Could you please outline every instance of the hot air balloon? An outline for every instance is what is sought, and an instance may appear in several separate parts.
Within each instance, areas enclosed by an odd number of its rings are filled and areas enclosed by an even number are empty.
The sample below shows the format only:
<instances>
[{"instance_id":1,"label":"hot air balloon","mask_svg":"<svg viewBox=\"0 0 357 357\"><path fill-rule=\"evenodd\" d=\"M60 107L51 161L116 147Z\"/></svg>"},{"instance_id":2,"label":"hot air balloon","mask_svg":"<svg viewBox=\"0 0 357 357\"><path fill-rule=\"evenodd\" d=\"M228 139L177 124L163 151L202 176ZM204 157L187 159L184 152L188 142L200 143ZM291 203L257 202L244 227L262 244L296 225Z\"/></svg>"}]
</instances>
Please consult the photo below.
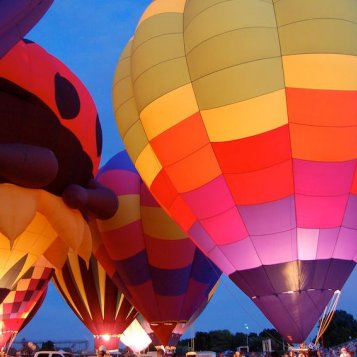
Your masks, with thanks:
<instances>
[{"instance_id":1,"label":"hot air balloon","mask_svg":"<svg viewBox=\"0 0 357 357\"><path fill-rule=\"evenodd\" d=\"M274 1L246 0L235 1L157 0L150 4L119 61L114 80L113 99L118 127L129 154L140 174L154 196L213 262L217 264L257 305L285 338L290 341L301 342L306 338L335 290L341 288L355 266L357 255L357 183L355 171L357 152L357 82L355 74L357 66L356 3L347 0L315 1L286 0Z\"/></svg>"},{"instance_id":2,"label":"hot air balloon","mask_svg":"<svg viewBox=\"0 0 357 357\"><path fill-rule=\"evenodd\" d=\"M54 0L2 0L0 6L0 58L24 36L41 18L52 4Z\"/></svg>"},{"instance_id":3,"label":"hot air balloon","mask_svg":"<svg viewBox=\"0 0 357 357\"><path fill-rule=\"evenodd\" d=\"M145 186L126 152L124 151L114 156L105 166L101 168L96 178L101 184L110 188L118 195L119 209L112 219L104 220L98 220L98 226L104 246L115 267L115 271L128 291L127 297L150 324L150 326L163 345L167 345L173 330L178 323L186 323L212 296L221 273L218 268L203 255L161 208ZM102 260L100 254L96 254L99 260Z\"/></svg>"},{"instance_id":4,"label":"hot air balloon","mask_svg":"<svg viewBox=\"0 0 357 357\"><path fill-rule=\"evenodd\" d=\"M88 267L85 261L72 251L70 251L65 264L61 270L56 269L53 279L56 286L75 314L94 335L94 342L96 350L101 346L105 346L107 350L118 350L119 346L119 337L136 317L137 312L112 281L93 255L92 255Z\"/></svg>"},{"instance_id":5,"label":"hot air balloon","mask_svg":"<svg viewBox=\"0 0 357 357\"><path fill-rule=\"evenodd\" d=\"M75 75L60 61L32 42L26 40L18 42L0 61L0 197L2 204L0 208L0 302L4 298L16 282L58 237L69 246L86 258L90 255L91 243L89 228L83 216L94 215L102 216L107 207L106 203L111 200L109 190L100 188L93 178L96 173L100 158L102 138L99 120L94 103L88 91ZM114 195L114 209L114 213L116 208L116 198Z\"/></svg>"},{"instance_id":6,"label":"hot air balloon","mask_svg":"<svg viewBox=\"0 0 357 357\"><path fill-rule=\"evenodd\" d=\"M9 349L18 332L30 321L29 317L33 317L32 311L37 310L42 303L49 282L52 276L54 270L51 264L45 259L42 256L37 263L27 271L25 275L18 281L16 285L6 297L0 306L0 350L3 351Z\"/></svg>"}]
</instances>

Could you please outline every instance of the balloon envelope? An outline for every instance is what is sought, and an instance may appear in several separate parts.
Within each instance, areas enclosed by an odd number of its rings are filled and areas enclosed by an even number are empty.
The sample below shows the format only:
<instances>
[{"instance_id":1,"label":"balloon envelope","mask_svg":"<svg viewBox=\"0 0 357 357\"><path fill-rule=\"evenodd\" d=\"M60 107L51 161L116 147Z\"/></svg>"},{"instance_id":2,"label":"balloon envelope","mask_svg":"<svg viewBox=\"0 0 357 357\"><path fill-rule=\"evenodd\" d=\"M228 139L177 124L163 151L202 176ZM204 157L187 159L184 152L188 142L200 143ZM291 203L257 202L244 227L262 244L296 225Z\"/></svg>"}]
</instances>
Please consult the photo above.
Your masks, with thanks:
<instances>
[{"instance_id":1,"label":"balloon envelope","mask_svg":"<svg viewBox=\"0 0 357 357\"><path fill-rule=\"evenodd\" d=\"M143 179L155 197L196 243L259 307L284 337L290 341L301 342L306 338L335 290L341 288L355 266L357 249L357 183L355 170L357 154L357 81L354 75L357 65L356 17L357 3L349 1L309 1L291 0L273 1L247 0L239 1L157 0L149 5L119 62L114 80L113 99L118 126L129 154Z\"/></svg>"},{"instance_id":2,"label":"balloon envelope","mask_svg":"<svg viewBox=\"0 0 357 357\"><path fill-rule=\"evenodd\" d=\"M103 345L108 350L117 350L119 347L119 336L130 324L136 318L137 312L121 292L113 283L97 260L92 256L88 265L77 255L70 251L67 261L61 270L56 269L53 279L56 286L75 314L93 334L96 349Z\"/></svg>"},{"instance_id":3,"label":"balloon envelope","mask_svg":"<svg viewBox=\"0 0 357 357\"><path fill-rule=\"evenodd\" d=\"M2 0L0 4L0 58L7 53L8 50L24 37L27 32L38 22L54 1L52 0Z\"/></svg>"},{"instance_id":4,"label":"balloon envelope","mask_svg":"<svg viewBox=\"0 0 357 357\"><path fill-rule=\"evenodd\" d=\"M110 188L118 195L119 205L118 211L114 217L108 220L98 220L98 225L104 245L109 256L113 261L118 274L130 295L129 299L150 324L162 344L166 345L177 323L186 322L210 299L221 273L217 267L204 256L178 226L169 217L154 199L142 181L126 152L124 151L114 156L100 171L97 176L97 180L102 184Z\"/></svg>"},{"instance_id":5,"label":"balloon envelope","mask_svg":"<svg viewBox=\"0 0 357 357\"><path fill-rule=\"evenodd\" d=\"M32 267L26 273L17 283L10 293L6 297L0 306L0 348L3 352L5 345L7 349L11 347L9 343L14 336L27 324L41 305L47 290L48 284L53 274L54 268L42 258Z\"/></svg>"}]
</instances>

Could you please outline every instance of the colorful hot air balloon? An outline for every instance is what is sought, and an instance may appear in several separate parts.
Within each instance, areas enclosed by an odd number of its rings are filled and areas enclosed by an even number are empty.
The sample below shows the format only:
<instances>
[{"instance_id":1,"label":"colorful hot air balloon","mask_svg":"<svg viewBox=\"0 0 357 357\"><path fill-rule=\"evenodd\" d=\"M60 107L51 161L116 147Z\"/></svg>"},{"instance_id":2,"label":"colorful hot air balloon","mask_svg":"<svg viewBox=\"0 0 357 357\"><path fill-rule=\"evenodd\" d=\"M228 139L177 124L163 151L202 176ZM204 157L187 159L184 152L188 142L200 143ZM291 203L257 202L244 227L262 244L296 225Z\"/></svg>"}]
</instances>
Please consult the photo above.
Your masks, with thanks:
<instances>
[{"instance_id":1,"label":"colorful hot air balloon","mask_svg":"<svg viewBox=\"0 0 357 357\"><path fill-rule=\"evenodd\" d=\"M2 0L0 4L0 59L12 47L37 23L52 4L54 0Z\"/></svg>"},{"instance_id":2,"label":"colorful hot air balloon","mask_svg":"<svg viewBox=\"0 0 357 357\"><path fill-rule=\"evenodd\" d=\"M6 297L0 306L0 350L2 351L11 347L11 343L19 331L23 328L25 324L29 322L29 316L33 316L32 311L38 309L43 300L42 298L47 290L47 286L52 276L54 269L42 256L34 266L30 268Z\"/></svg>"},{"instance_id":3,"label":"colorful hot air balloon","mask_svg":"<svg viewBox=\"0 0 357 357\"><path fill-rule=\"evenodd\" d=\"M138 313L111 280L97 260L92 255L88 267L83 259L71 251L65 264L61 270L56 269L53 279L56 286L75 314L94 335L94 340L96 351L101 346L105 346L107 350L117 350L119 347L119 337L135 318Z\"/></svg>"},{"instance_id":4,"label":"colorful hot air balloon","mask_svg":"<svg viewBox=\"0 0 357 357\"><path fill-rule=\"evenodd\" d=\"M357 3L348 0L314 1L288 0L273 1L249 0L232 1L172 0L157 0L149 5L119 62L115 76L113 94L115 112L120 132L129 154L140 174L154 196L197 244L260 308L282 335L290 341L304 341L335 290L340 289L355 266L357 255L357 184L355 171L357 154L357 82L355 74L357 69Z\"/></svg>"},{"instance_id":5,"label":"colorful hot air balloon","mask_svg":"<svg viewBox=\"0 0 357 357\"><path fill-rule=\"evenodd\" d=\"M64 64L37 45L28 41L21 41L0 60L0 198L2 203L0 209L0 303L21 276L58 237L69 246L86 258L91 250L91 242L89 228L82 214L106 217L108 198L115 211L117 201L115 195L112 201L107 189L99 188L93 177L96 173L100 158L102 139L100 125L95 105L88 91L80 81Z\"/></svg>"},{"instance_id":6,"label":"colorful hot air balloon","mask_svg":"<svg viewBox=\"0 0 357 357\"><path fill-rule=\"evenodd\" d=\"M113 261L117 273L129 293L128 297L136 308L146 319L162 344L166 345L177 323L187 322L203 304L207 303L212 294L221 273L216 266L205 257L161 208L145 186L125 151L123 151L113 157L98 173L97 180L103 185L107 186L117 194L119 202L119 209L113 218L106 220L98 220L98 225L104 245L109 256ZM97 254L98 259L102 261L101 257Z\"/></svg>"}]
</instances>

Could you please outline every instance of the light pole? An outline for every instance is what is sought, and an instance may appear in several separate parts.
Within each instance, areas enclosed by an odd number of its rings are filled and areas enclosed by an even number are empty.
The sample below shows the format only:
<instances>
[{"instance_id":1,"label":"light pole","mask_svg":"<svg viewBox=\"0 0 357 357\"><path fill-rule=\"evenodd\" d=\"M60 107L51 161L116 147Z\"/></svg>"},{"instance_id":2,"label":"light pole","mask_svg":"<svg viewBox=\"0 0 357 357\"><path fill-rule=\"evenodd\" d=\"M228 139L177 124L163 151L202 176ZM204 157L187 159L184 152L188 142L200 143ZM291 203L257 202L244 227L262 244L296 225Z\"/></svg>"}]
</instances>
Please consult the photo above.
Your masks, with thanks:
<instances>
[{"instance_id":1,"label":"light pole","mask_svg":"<svg viewBox=\"0 0 357 357\"><path fill-rule=\"evenodd\" d=\"M244 326L247 331L246 336L246 342L247 348L247 352L249 352L249 328L246 322L244 325Z\"/></svg>"}]
</instances>

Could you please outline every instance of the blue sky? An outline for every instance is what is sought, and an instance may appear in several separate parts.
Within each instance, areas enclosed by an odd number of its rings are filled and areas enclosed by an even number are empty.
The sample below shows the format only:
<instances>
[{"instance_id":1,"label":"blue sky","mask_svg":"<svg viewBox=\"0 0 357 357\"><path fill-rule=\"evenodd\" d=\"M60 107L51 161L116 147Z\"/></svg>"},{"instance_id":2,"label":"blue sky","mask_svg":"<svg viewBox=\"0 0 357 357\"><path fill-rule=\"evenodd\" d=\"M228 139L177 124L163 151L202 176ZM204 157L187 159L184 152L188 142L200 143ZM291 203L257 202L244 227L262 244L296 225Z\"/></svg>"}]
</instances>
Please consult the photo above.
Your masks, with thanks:
<instances>
[{"instance_id":1,"label":"blue sky","mask_svg":"<svg viewBox=\"0 0 357 357\"><path fill-rule=\"evenodd\" d=\"M55 0L54 4L40 22L26 37L36 42L67 65L85 84L91 93L96 103L102 124L104 139L102 164L123 148L120 138L115 125L111 102L111 94L112 80L117 61L123 48L133 33L141 14L150 1L143 0ZM248 323L249 331L258 332L265 328L270 328L270 324L254 305L227 277L223 278L215 295L206 309L194 324L194 328L187 333L188 338L195 331L207 331L217 329L229 329L233 332L240 331L246 331L244 325ZM80 322L57 292L53 285L51 285L44 304L38 313L17 339L25 338L34 340L43 339L61 340L66 339L92 339L90 332ZM338 308L343 309L357 317L357 305L356 301L357 283L357 272L356 269L345 286Z\"/></svg>"}]
</instances>

